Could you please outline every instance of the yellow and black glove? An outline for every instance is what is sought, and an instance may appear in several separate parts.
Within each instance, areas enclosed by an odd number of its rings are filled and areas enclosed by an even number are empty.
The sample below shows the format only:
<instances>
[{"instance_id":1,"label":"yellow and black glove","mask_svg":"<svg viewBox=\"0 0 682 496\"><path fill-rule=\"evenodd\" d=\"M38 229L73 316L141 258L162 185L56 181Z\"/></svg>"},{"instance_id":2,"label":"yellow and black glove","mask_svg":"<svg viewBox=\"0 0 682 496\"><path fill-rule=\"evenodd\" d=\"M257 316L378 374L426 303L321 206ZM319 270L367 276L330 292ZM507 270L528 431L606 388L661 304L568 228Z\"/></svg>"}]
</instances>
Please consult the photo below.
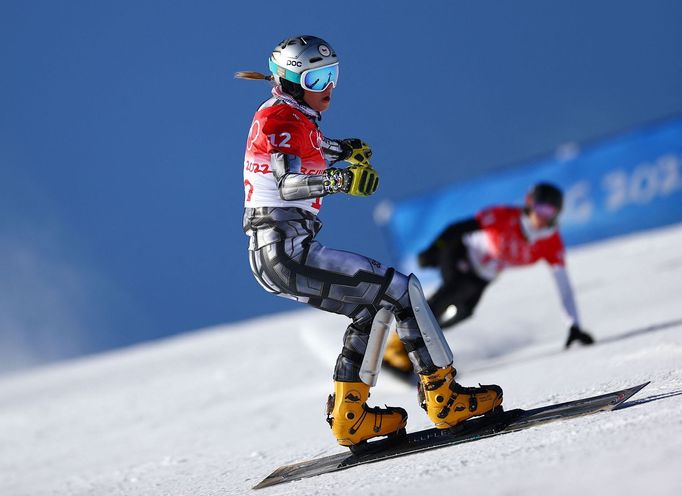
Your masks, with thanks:
<instances>
[{"instance_id":1,"label":"yellow and black glove","mask_svg":"<svg viewBox=\"0 0 682 496\"><path fill-rule=\"evenodd\" d=\"M370 168L370 159L372 155L372 150L368 144L356 138L340 140L339 143L342 149L341 159L348 162L352 165L366 166Z\"/></svg>"},{"instance_id":2,"label":"yellow and black glove","mask_svg":"<svg viewBox=\"0 0 682 496\"><path fill-rule=\"evenodd\" d=\"M354 196L370 196L377 190L379 182L379 175L377 171L369 165L352 165L346 168L352 175L352 180L350 183L347 193Z\"/></svg>"},{"instance_id":3,"label":"yellow and black glove","mask_svg":"<svg viewBox=\"0 0 682 496\"><path fill-rule=\"evenodd\" d=\"M379 173L370 166L352 165L344 169L334 168L330 168L324 171L324 188L327 193L332 193L343 192L355 196L370 196L376 191L379 181Z\"/></svg>"}]
</instances>

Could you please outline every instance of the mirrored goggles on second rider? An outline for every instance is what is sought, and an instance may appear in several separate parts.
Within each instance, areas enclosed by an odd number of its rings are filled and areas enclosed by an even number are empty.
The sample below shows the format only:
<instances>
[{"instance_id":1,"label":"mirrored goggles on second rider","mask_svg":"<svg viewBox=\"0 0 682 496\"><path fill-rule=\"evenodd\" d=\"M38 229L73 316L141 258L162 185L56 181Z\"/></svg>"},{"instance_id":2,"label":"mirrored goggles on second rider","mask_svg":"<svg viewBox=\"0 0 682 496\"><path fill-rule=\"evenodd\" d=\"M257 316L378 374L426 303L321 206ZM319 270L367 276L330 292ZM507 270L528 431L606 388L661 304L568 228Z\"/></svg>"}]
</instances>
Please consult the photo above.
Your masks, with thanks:
<instances>
[{"instance_id":1,"label":"mirrored goggles on second rider","mask_svg":"<svg viewBox=\"0 0 682 496\"><path fill-rule=\"evenodd\" d=\"M307 70L301 73L300 85L306 90L314 92L324 92L331 83L335 88L338 80L339 70L338 63L333 64L317 68Z\"/></svg>"},{"instance_id":2,"label":"mirrored goggles on second rider","mask_svg":"<svg viewBox=\"0 0 682 496\"><path fill-rule=\"evenodd\" d=\"M541 203L532 204L532 208L537 216L551 225L555 223L559 214L559 210L553 205Z\"/></svg>"}]
</instances>

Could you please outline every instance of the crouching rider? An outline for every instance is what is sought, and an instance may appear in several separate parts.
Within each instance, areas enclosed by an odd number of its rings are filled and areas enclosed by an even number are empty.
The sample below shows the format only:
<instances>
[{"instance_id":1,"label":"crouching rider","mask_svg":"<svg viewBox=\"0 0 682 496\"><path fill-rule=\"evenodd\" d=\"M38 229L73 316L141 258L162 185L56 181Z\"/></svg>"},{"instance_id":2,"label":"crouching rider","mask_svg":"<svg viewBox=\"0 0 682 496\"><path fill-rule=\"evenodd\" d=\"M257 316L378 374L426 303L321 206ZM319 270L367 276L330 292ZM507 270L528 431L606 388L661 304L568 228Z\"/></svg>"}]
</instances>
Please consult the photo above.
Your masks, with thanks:
<instances>
[{"instance_id":1,"label":"crouching rider","mask_svg":"<svg viewBox=\"0 0 682 496\"><path fill-rule=\"evenodd\" d=\"M502 390L497 385L464 388L456 382L451 351L426 303L418 281L365 256L324 246L315 239L322 225L318 217L324 199L330 195L343 194L361 197L373 194L378 186L379 174L370 164L371 149L359 139L331 139L323 136L318 125L322 112L328 109L339 76L339 64L335 50L322 39L312 36L299 36L284 40L275 47L269 59L270 76L255 72L236 73L239 78L272 80L272 96L259 107L252 121L246 145L244 168L245 207L243 225L249 240L248 254L253 274L265 291L351 318L333 374L334 390L328 401L328 421L339 444L352 447L372 438L404 432L407 412L399 407L371 407L367 405L370 387L374 385L386 339L387 321L395 316L398 334L420 379L421 403L437 428L446 428L492 410L502 403Z\"/></svg>"}]
</instances>

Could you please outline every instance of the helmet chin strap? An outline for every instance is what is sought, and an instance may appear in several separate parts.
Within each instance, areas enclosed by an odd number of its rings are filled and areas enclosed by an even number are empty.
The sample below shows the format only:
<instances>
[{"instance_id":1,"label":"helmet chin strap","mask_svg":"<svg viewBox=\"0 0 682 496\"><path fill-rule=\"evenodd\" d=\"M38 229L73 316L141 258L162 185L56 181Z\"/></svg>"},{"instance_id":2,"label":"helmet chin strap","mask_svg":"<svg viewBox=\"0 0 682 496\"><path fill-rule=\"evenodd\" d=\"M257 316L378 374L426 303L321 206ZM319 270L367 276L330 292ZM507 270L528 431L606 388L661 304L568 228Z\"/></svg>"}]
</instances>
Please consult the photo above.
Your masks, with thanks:
<instances>
[{"instance_id":1,"label":"helmet chin strap","mask_svg":"<svg viewBox=\"0 0 682 496\"><path fill-rule=\"evenodd\" d=\"M284 92L280 86L274 86L272 90L273 96L281 100L305 114L307 116L315 119L320 121L321 114L308 106L304 105L299 102L292 96Z\"/></svg>"}]
</instances>

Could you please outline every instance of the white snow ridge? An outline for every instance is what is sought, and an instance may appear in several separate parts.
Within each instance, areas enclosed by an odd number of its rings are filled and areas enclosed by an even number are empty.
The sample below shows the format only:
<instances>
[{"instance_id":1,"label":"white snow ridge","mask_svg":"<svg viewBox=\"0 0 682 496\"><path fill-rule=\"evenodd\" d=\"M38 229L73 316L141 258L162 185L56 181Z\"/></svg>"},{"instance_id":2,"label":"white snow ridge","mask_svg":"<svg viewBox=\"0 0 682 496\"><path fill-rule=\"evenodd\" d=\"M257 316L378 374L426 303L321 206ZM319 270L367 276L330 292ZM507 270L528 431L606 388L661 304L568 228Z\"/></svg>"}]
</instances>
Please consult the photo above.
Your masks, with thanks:
<instances>
[{"instance_id":1,"label":"white snow ridge","mask_svg":"<svg viewBox=\"0 0 682 496\"><path fill-rule=\"evenodd\" d=\"M505 389L505 408L528 408L595 395L650 381L650 385L626 403L629 407L373 464L255 491L250 489L278 466L345 450L337 446L324 419L324 406L331 387L331 374L347 319L310 309L192 333L180 337L0 378L0 496L76 495L428 495L682 495L682 224L571 250L567 258L584 326L597 337L598 345L562 350L566 329L547 267L508 271L488 290L473 319L445 333L454 349L461 384L497 383ZM415 389L383 373L369 403L404 406L410 414L408 431L430 427L425 413L418 408Z\"/></svg>"}]
</instances>

